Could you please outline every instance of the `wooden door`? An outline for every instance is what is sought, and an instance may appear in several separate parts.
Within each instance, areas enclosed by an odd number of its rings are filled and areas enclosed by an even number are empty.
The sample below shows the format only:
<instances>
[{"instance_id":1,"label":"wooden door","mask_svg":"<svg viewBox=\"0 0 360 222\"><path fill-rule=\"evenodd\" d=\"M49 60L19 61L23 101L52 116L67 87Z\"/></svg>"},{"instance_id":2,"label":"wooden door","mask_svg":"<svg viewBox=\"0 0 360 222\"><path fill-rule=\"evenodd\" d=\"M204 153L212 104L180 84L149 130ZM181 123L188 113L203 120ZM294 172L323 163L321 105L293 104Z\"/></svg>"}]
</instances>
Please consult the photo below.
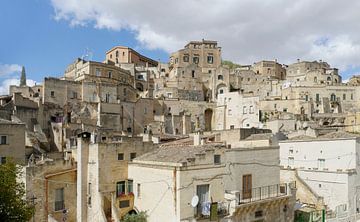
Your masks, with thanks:
<instances>
[{"instance_id":1,"label":"wooden door","mask_svg":"<svg viewBox=\"0 0 360 222\"><path fill-rule=\"evenodd\" d=\"M242 184L243 184L242 189L243 187L242 196L243 198L241 199L248 199L252 197L252 175L250 174L246 174L248 175L243 175Z\"/></svg>"}]
</instances>

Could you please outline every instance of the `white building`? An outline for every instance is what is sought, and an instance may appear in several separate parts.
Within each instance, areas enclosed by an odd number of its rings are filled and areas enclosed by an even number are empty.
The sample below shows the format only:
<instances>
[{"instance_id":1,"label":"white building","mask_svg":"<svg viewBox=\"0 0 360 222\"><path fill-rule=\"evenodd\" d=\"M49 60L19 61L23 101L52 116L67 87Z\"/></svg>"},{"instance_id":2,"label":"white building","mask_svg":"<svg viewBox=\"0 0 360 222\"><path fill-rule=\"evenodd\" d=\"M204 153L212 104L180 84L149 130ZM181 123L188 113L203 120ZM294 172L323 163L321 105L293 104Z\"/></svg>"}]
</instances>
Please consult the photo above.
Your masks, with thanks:
<instances>
[{"instance_id":1,"label":"white building","mask_svg":"<svg viewBox=\"0 0 360 222\"><path fill-rule=\"evenodd\" d=\"M213 202L222 203L224 200L224 184L223 179L225 172L224 154L225 146L219 143L196 146L188 145L177 145L165 146L137 158L129 165L128 172L129 179L133 180L135 189L134 190L135 201L133 206L139 211L147 211L149 222L153 222L164 221L168 222L191 221L195 218L200 218L210 214L208 206ZM192 207L191 203L192 199L196 194L199 198L199 202L196 207Z\"/></svg>"},{"instance_id":2,"label":"white building","mask_svg":"<svg viewBox=\"0 0 360 222\"><path fill-rule=\"evenodd\" d=\"M305 137L294 138L290 140L280 142L280 165L289 169L296 169L297 176L318 196L323 197L324 202L327 207L329 217L334 217L344 219L347 221L355 221L355 214L359 216L360 200L360 178L359 174L360 166L360 139L357 135L340 132L333 132L317 138Z\"/></svg>"},{"instance_id":3,"label":"white building","mask_svg":"<svg viewBox=\"0 0 360 222\"><path fill-rule=\"evenodd\" d=\"M215 129L218 130L231 129L240 128L244 128L259 127L259 96L250 96L243 95L238 91L236 92L228 92L223 94L219 94L218 96L215 120Z\"/></svg>"}]
</instances>

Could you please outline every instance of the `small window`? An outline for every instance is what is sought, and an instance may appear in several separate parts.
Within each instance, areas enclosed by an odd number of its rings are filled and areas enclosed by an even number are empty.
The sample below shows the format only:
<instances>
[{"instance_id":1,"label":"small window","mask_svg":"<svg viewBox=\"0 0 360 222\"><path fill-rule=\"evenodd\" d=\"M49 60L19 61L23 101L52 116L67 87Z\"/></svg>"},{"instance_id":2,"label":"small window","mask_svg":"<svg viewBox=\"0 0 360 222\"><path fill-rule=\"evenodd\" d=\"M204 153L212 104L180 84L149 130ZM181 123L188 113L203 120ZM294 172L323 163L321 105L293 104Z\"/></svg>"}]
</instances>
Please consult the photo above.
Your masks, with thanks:
<instances>
[{"instance_id":1,"label":"small window","mask_svg":"<svg viewBox=\"0 0 360 222\"><path fill-rule=\"evenodd\" d=\"M110 102L110 95L108 92L105 96L105 102L108 103Z\"/></svg>"},{"instance_id":2,"label":"small window","mask_svg":"<svg viewBox=\"0 0 360 222\"><path fill-rule=\"evenodd\" d=\"M0 157L0 166L2 164L6 164L7 160L7 158L5 157Z\"/></svg>"},{"instance_id":3,"label":"small window","mask_svg":"<svg viewBox=\"0 0 360 222\"><path fill-rule=\"evenodd\" d=\"M183 62L189 62L189 56L188 55L184 55L183 58Z\"/></svg>"},{"instance_id":4,"label":"small window","mask_svg":"<svg viewBox=\"0 0 360 222\"><path fill-rule=\"evenodd\" d=\"M125 181L119 181L118 183L117 181L116 188L116 193L117 197L118 197L125 194Z\"/></svg>"},{"instance_id":5,"label":"small window","mask_svg":"<svg viewBox=\"0 0 360 222\"><path fill-rule=\"evenodd\" d=\"M223 75L218 75L218 80L223 80Z\"/></svg>"},{"instance_id":6,"label":"small window","mask_svg":"<svg viewBox=\"0 0 360 222\"><path fill-rule=\"evenodd\" d=\"M51 97L55 97L55 92L53 91L51 91Z\"/></svg>"},{"instance_id":7,"label":"small window","mask_svg":"<svg viewBox=\"0 0 360 222\"><path fill-rule=\"evenodd\" d=\"M127 189L127 193L133 193L133 180L128 180L128 184L126 185L128 185Z\"/></svg>"},{"instance_id":8,"label":"small window","mask_svg":"<svg viewBox=\"0 0 360 222\"><path fill-rule=\"evenodd\" d=\"M132 159L136 158L136 153L130 153L130 160L134 160Z\"/></svg>"},{"instance_id":9,"label":"small window","mask_svg":"<svg viewBox=\"0 0 360 222\"><path fill-rule=\"evenodd\" d=\"M207 57L207 61L209 64L213 64L213 56L212 55L208 55Z\"/></svg>"},{"instance_id":10,"label":"small window","mask_svg":"<svg viewBox=\"0 0 360 222\"><path fill-rule=\"evenodd\" d=\"M137 185L137 197L140 198L141 196L141 185L139 182Z\"/></svg>"},{"instance_id":11,"label":"small window","mask_svg":"<svg viewBox=\"0 0 360 222\"><path fill-rule=\"evenodd\" d=\"M293 166L294 164L294 157L288 157L288 164L289 166Z\"/></svg>"},{"instance_id":12,"label":"small window","mask_svg":"<svg viewBox=\"0 0 360 222\"><path fill-rule=\"evenodd\" d=\"M124 160L124 153L118 153L118 160Z\"/></svg>"},{"instance_id":13,"label":"small window","mask_svg":"<svg viewBox=\"0 0 360 222\"><path fill-rule=\"evenodd\" d=\"M119 55L119 52L117 50L116 52L116 57L120 56Z\"/></svg>"},{"instance_id":14,"label":"small window","mask_svg":"<svg viewBox=\"0 0 360 222\"><path fill-rule=\"evenodd\" d=\"M64 200L64 188L60 188L55 190L55 209L53 210L58 211L65 209Z\"/></svg>"},{"instance_id":15,"label":"small window","mask_svg":"<svg viewBox=\"0 0 360 222\"><path fill-rule=\"evenodd\" d=\"M343 94L343 100L346 100L346 94Z\"/></svg>"},{"instance_id":16,"label":"small window","mask_svg":"<svg viewBox=\"0 0 360 222\"><path fill-rule=\"evenodd\" d=\"M351 100L353 100L353 94L351 94Z\"/></svg>"},{"instance_id":17,"label":"small window","mask_svg":"<svg viewBox=\"0 0 360 222\"><path fill-rule=\"evenodd\" d=\"M293 154L293 149L289 149L289 154Z\"/></svg>"},{"instance_id":18,"label":"small window","mask_svg":"<svg viewBox=\"0 0 360 222\"><path fill-rule=\"evenodd\" d=\"M100 69L96 69L96 76L99 76L97 77L101 76L101 70Z\"/></svg>"},{"instance_id":19,"label":"small window","mask_svg":"<svg viewBox=\"0 0 360 222\"><path fill-rule=\"evenodd\" d=\"M0 138L0 144L3 145L8 143L7 140L7 136L5 135L1 135Z\"/></svg>"},{"instance_id":20,"label":"small window","mask_svg":"<svg viewBox=\"0 0 360 222\"><path fill-rule=\"evenodd\" d=\"M230 109L228 109L228 115L231 116L232 114L232 110Z\"/></svg>"},{"instance_id":21,"label":"small window","mask_svg":"<svg viewBox=\"0 0 360 222\"><path fill-rule=\"evenodd\" d=\"M175 64L179 63L178 62L178 58L175 59Z\"/></svg>"},{"instance_id":22,"label":"small window","mask_svg":"<svg viewBox=\"0 0 360 222\"><path fill-rule=\"evenodd\" d=\"M125 56L125 52L122 52L122 55Z\"/></svg>"},{"instance_id":23,"label":"small window","mask_svg":"<svg viewBox=\"0 0 360 222\"><path fill-rule=\"evenodd\" d=\"M221 164L221 155L216 154L215 156L214 154L214 164Z\"/></svg>"},{"instance_id":24,"label":"small window","mask_svg":"<svg viewBox=\"0 0 360 222\"><path fill-rule=\"evenodd\" d=\"M195 70L192 70L192 78L195 78Z\"/></svg>"},{"instance_id":25,"label":"small window","mask_svg":"<svg viewBox=\"0 0 360 222\"><path fill-rule=\"evenodd\" d=\"M219 91L219 94L223 94L224 92L223 88L222 90L221 88Z\"/></svg>"},{"instance_id":26,"label":"small window","mask_svg":"<svg viewBox=\"0 0 360 222\"><path fill-rule=\"evenodd\" d=\"M325 159L318 159L318 168L320 169L325 167Z\"/></svg>"},{"instance_id":27,"label":"small window","mask_svg":"<svg viewBox=\"0 0 360 222\"><path fill-rule=\"evenodd\" d=\"M243 114L246 114L247 112L246 106L243 106Z\"/></svg>"},{"instance_id":28,"label":"small window","mask_svg":"<svg viewBox=\"0 0 360 222\"><path fill-rule=\"evenodd\" d=\"M251 106L249 108L249 113L252 114L254 113L254 108L255 107Z\"/></svg>"},{"instance_id":29,"label":"small window","mask_svg":"<svg viewBox=\"0 0 360 222\"><path fill-rule=\"evenodd\" d=\"M262 217L263 217L263 211L261 210L257 211L255 213L255 218Z\"/></svg>"},{"instance_id":30,"label":"small window","mask_svg":"<svg viewBox=\"0 0 360 222\"><path fill-rule=\"evenodd\" d=\"M305 95L305 101L308 101L309 98L308 95Z\"/></svg>"},{"instance_id":31,"label":"small window","mask_svg":"<svg viewBox=\"0 0 360 222\"><path fill-rule=\"evenodd\" d=\"M199 58L200 57L197 56L193 57L193 62L194 64L198 64L199 62Z\"/></svg>"},{"instance_id":32,"label":"small window","mask_svg":"<svg viewBox=\"0 0 360 222\"><path fill-rule=\"evenodd\" d=\"M123 201L119 201L119 208L126 208L130 206L130 201L128 200L121 200Z\"/></svg>"},{"instance_id":33,"label":"small window","mask_svg":"<svg viewBox=\"0 0 360 222\"><path fill-rule=\"evenodd\" d=\"M108 78L112 78L112 72L110 70L108 73Z\"/></svg>"},{"instance_id":34,"label":"small window","mask_svg":"<svg viewBox=\"0 0 360 222\"><path fill-rule=\"evenodd\" d=\"M230 129L234 129L234 125L230 125Z\"/></svg>"}]
</instances>

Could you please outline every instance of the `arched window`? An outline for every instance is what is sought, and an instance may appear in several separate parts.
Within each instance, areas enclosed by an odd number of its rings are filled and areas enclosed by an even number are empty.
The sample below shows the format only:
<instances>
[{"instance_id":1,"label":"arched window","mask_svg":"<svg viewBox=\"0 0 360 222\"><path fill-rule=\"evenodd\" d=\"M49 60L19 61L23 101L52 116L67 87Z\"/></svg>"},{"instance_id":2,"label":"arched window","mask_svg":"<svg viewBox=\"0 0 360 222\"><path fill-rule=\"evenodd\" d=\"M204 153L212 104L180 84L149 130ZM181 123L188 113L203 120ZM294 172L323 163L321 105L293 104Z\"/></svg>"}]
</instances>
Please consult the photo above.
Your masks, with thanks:
<instances>
[{"instance_id":1,"label":"arched window","mask_svg":"<svg viewBox=\"0 0 360 222\"><path fill-rule=\"evenodd\" d=\"M314 82L317 82L317 77L314 77Z\"/></svg>"},{"instance_id":2,"label":"arched window","mask_svg":"<svg viewBox=\"0 0 360 222\"><path fill-rule=\"evenodd\" d=\"M218 75L218 80L223 80L223 75Z\"/></svg>"},{"instance_id":3,"label":"arched window","mask_svg":"<svg viewBox=\"0 0 360 222\"><path fill-rule=\"evenodd\" d=\"M331 77L327 77L327 81L331 81Z\"/></svg>"}]
</instances>

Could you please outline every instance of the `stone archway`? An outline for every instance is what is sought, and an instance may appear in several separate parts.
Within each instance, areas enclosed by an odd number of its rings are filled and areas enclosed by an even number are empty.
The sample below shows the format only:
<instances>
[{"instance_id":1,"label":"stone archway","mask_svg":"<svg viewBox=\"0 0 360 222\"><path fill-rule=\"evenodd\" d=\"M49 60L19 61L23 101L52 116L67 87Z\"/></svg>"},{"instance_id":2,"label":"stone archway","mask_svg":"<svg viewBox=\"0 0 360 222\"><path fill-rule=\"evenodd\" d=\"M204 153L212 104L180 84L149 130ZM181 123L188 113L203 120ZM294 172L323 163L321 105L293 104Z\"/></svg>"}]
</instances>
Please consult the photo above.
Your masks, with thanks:
<instances>
[{"instance_id":1,"label":"stone archway","mask_svg":"<svg viewBox=\"0 0 360 222\"><path fill-rule=\"evenodd\" d=\"M212 129L212 122L213 110L211 109L206 109L204 114L205 124L205 131L211 131Z\"/></svg>"}]
</instances>

